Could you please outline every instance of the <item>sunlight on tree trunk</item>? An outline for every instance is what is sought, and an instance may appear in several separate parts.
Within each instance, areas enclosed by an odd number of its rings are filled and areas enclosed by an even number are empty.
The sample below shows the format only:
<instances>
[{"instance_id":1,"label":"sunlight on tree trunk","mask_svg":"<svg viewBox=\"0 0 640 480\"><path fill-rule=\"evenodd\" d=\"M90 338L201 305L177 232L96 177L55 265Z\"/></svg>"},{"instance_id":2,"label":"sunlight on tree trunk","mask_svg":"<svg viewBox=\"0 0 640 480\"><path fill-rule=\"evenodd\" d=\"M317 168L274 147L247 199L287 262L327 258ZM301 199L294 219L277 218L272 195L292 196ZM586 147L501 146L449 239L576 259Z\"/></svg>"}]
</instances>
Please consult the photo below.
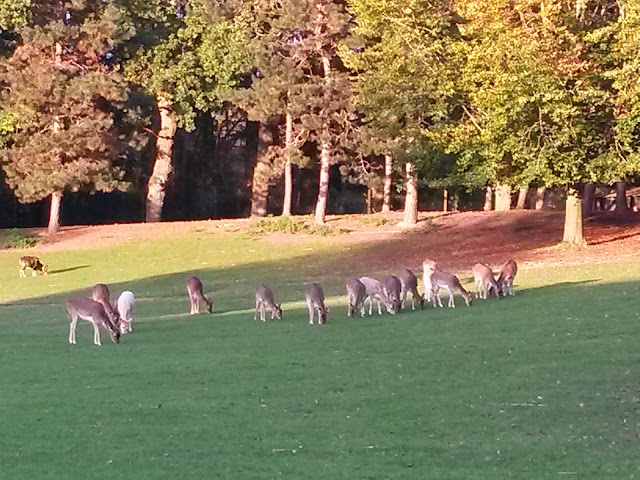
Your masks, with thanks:
<instances>
[{"instance_id":1,"label":"sunlight on tree trunk","mask_svg":"<svg viewBox=\"0 0 640 480\"><path fill-rule=\"evenodd\" d=\"M63 191L56 191L51 194L51 200L49 221L48 225L47 234L53 234L59 231L60 225L60 212L61 202L63 195Z\"/></svg>"},{"instance_id":2,"label":"sunlight on tree trunk","mask_svg":"<svg viewBox=\"0 0 640 480\"><path fill-rule=\"evenodd\" d=\"M616 196L615 203L614 212L619 213L625 213L629 211L626 195L627 189L627 182L623 180L615 183Z\"/></svg>"},{"instance_id":3,"label":"sunlight on tree trunk","mask_svg":"<svg viewBox=\"0 0 640 480\"><path fill-rule=\"evenodd\" d=\"M443 212L448 212L448 190L445 188L443 191Z\"/></svg>"},{"instance_id":4,"label":"sunlight on tree trunk","mask_svg":"<svg viewBox=\"0 0 640 480\"><path fill-rule=\"evenodd\" d=\"M579 193L576 189L570 188L567 193L563 242L572 246L582 247L586 246L586 242L584 241L582 211L582 202L580 198Z\"/></svg>"},{"instance_id":5,"label":"sunlight on tree trunk","mask_svg":"<svg viewBox=\"0 0 640 480\"><path fill-rule=\"evenodd\" d=\"M286 157L284 169L284 184L285 188L284 193L282 216L290 216L291 214L293 180L292 177L291 150L293 147L293 118L291 113L287 112L286 117L285 144L286 152Z\"/></svg>"},{"instance_id":6,"label":"sunlight on tree trunk","mask_svg":"<svg viewBox=\"0 0 640 480\"><path fill-rule=\"evenodd\" d=\"M250 215L256 217L263 217L267 215L267 200L269 191L269 187L272 171L272 167L267 157L267 151L269 146L273 141L272 133L268 124L264 122L260 122L258 128L258 147L256 157L256 163L253 174L252 182L251 205Z\"/></svg>"},{"instance_id":7,"label":"sunlight on tree trunk","mask_svg":"<svg viewBox=\"0 0 640 480\"><path fill-rule=\"evenodd\" d=\"M485 199L483 207L484 212L485 211L491 211L492 209L493 197L493 190L491 186L487 186L485 192Z\"/></svg>"},{"instance_id":8,"label":"sunlight on tree trunk","mask_svg":"<svg viewBox=\"0 0 640 480\"><path fill-rule=\"evenodd\" d=\"M536 189L535 200L535 210L541 210L545 207L546 186L541 186Z\"/></svg>"},{"instance_id":9,"label":"sunlight on tree trunk","mask_svg":"<svg viewBox=\"0 0 640 480\"><path fill-rule=\"evenodd\" d=\"M584 191L582 199L582 213L584 218L590 217L593 213L595 202L595 192L596 184L593 182L589 182L585 184Z\"/></svg>"},{"instance_id":10,"label":"sunlight on tree trunk","mask_svg":"<svg viewBox=\"0 0 640 480\"><path fill-rule=\"evenodd\" d=\"M526 207L526 201L529 189L527 188L520 188L518 194L517 204L516 205L516 209L525 209Z\"/></svg>"},{"instance_id":11,"label":"sunlight on tree trunk","mask_svg":"<svg viewBox=\"0 0 640 480\"><path fill-rule=\"evenodd\" d=\"M509 211L511 208L511 186L509 185L500 184L496 186L495 193L495 211Z\"/></svg>"},{"instance_id":12,"label":"sunlight on tree trunk","mask_svg":"<svg viewBox=\"0 0 640 480\"><path fill-rule=\"evenodd\" d=\"M327 207L330 175L330 152L328 143L323 142L321 146L320 156L321 158L319 184L319 188L315 213L315 224L322 225L326 223L325 220Z\"/></svg>"},{"instance_id":13,"label":"sunlight on tree trunk","mask_svg":"<svg viewBox=\"0 0 640 480\"><path fill-rule=\"evenodd\" d=\"M417 178L414 173L414 165L408 161L405 166L406 178L406 191L403 223L407 226L414 225L417 223L418 209L418 197Z\"/></svg>"},{"instance_id":14,"label":"sunlight on tree trunk","mask_svg":"<svg viewBox=\"0 0 640 480\"><path fill-rule=\"evenodd\" d=\"M148 182L146 205L146 222L157 222L161 220L164 201L166 193L166 184L173 169L172 162L172 156L174 140L174 136L177 128L176 119L173 117L172 104L166 97L159 96L157 100L160 117L160 126L156 143L156 158L154 163L153 170Z\"/></svg>"},{"instance_id":15,"label":"sunlight on tree trunk","mask_svg":"<svg viewBox=\"0 0 640 480\"><path fill-rule=\"evenodd\" d=\"M385 155L385 170L384 183L382 212L391 212L391 199L392 179L393 163L393 159L391 155Z\"/></svg>"}]
</instances>

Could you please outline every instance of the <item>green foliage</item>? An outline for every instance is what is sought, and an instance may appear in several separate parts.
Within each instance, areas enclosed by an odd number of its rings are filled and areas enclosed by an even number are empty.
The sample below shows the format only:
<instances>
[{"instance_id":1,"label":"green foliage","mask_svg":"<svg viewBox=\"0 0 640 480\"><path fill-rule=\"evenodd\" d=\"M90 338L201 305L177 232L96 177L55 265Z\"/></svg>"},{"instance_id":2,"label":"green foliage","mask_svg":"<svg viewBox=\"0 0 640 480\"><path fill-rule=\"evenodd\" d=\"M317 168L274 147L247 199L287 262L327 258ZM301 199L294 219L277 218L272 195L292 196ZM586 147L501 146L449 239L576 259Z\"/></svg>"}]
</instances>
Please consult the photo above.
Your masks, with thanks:
<instances>
[{"instance_id":1,"label":"green foliage","mask_svg":"<svg viewBox=\"0 0 640 480\"><path fill-rule=\"evenodd\" d=\"M274 218L269 218L261 219L253 223L248 230L249 236L263 235L271 233L283 233L290 234L305 233L310 235L325 236L330 236L344 234L350 232L348 230L324 225L321 226L311 225L306 221L284 216Z\"/></svg>"},{"instance_id":2,"label":"green foliage","mask_svg":"<svg viewBox=\"0 0 640 480\"><path fill-rule=\"evenodd\" d=\"M21 27L27 24L29 17L29 8L32 0L0 0L0 33L4 30L10 30Z\"/></svg>"},{"instance_id":3,"label":"green foliage","mask_svg":"<svg viewBox=\"0 0 640 480\"><path fill-rule=\"evenodd\" d=\"M7 249L24 249L33 247L41 242L41 238L19 229L15 228L1 233L0 236L0 248Z\"/></svg>"},{"instance_id":4,"label":"green foliage","mask_svg":"<svg viewBox=\"0 0 640 480\"><path fill-rule=\"evenodd\" d=\"M383 226L389 223L389 221L387 218L380 216L364 216L360 218L360 222L365 225L369 225L379 227L379 226Z\"/></svg>"}]
</instances>

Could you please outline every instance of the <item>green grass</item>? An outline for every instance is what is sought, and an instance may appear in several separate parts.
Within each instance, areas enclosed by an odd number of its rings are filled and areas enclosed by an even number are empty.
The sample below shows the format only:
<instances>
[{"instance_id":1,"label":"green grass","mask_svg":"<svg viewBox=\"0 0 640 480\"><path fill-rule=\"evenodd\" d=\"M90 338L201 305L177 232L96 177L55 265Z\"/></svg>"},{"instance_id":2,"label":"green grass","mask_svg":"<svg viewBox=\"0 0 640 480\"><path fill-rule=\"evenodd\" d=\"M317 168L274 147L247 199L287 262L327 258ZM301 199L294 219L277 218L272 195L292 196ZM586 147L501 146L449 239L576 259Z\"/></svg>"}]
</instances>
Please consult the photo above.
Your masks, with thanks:
<instances>
[{"instance_id":1,"label":"green grass","mask_svg":"<svg viewBox=\"0 0 640 480\"><path fill-rule=\"evenodd\" d=\"M469 309L460 298L457 309L437 309L355 319L346 318L344 280L355 273L353 265L366 251L338 249L339 238L315 238L280 246L235 235L192 234L178 239L132 243L119 248L53 253L41 256L50 266L51 275L18 279L17 254L0 253L0 324L0 479L48 479L219 478L230 479L443 479L638 478L640 474L637 458L640 429L639 266L611 263L584 268L520 269L514 298L477 302ZM103 333L103 347L93 347L91 327L79 324L76 346L67 344L68 324L62 303L66 296L88 293L95 282L109 283L114 294L130 288L138 295L133 333L114 346ZM324 285L332 309L326 327L308 326L301 291L304 282L314 280ZM252 293L257 282L268 282L285 308L283 322L253 322ZM191 273L198 274L214 297L214 314L189 317L183 279Z\"/></svg>"}]
</instances>

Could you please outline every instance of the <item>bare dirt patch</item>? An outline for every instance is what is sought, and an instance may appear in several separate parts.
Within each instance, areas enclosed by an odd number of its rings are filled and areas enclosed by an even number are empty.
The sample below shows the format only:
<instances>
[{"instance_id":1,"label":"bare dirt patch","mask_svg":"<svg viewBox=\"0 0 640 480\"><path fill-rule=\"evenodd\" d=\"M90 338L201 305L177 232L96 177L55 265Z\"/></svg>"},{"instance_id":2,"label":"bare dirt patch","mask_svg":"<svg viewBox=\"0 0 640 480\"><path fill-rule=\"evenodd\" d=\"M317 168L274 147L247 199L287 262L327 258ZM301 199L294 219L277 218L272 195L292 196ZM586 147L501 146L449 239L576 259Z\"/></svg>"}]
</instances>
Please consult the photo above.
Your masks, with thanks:
<instances>
[{"instance_id":1,"label":"bare dirt patch","mask_svg":"<svg viewBox=\"0 0 640 480\"><path fill-rule=\"evenodd\" d=\"M347 234L334 235L332 240L347 247L360 246L354 250L353 265L366 262L370 269L382 269L400 265L419 266L425 257L433 258L448 269L466 268L479 261L498 264L511 257L520 263L541 264L569 264L596 263L617 258L640 258L640 214L623 215L603 214L585 221L585 233L589 248L574 250L558 245L562 237L564 212L534 211L513 211L508 212L465 212L446 214L435 212L422 212L417 226L410 228L401 227L402 213L395 213L370 215L338 215L328 217L328 226L348 230ZM178 238L183 235L196 232L212 233L245 231L255 221L249 219L199 221L63 227L59 233L46 237L44 229L33 229L32 233L42 236L44 241L33 250L44 252L84 249L115 245L141 239ZM310 235L274 233L262 237L262 241L269 243L288 243L308 240Z\"/></svg>"}]
</instances>

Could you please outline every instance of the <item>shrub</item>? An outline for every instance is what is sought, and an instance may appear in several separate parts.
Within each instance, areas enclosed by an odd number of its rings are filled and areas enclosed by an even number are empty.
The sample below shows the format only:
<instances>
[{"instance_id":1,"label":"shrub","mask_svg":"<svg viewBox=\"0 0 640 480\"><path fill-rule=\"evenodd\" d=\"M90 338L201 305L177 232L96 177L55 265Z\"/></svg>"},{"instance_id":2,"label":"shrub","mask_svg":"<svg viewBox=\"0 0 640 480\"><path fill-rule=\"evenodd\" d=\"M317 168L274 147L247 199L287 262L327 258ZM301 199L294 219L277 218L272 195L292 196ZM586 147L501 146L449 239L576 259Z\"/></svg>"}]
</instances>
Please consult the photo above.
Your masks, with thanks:
<instances>
[{"instance_id":1,"label":"shrub","mask_svg":"<svg viewBox=\"0 0 640 480\"><path fill-rule=\"evenodd\" d=\"M386 225L389 221L387 218L378 216L366 216L361 218L361 223L365 225L380 226Z\"/></svg>"},{"instance_id":2,"label":"shrub","mask_svg":"<svg viewBox=\"0 0 640 480\"><path fill-rule=\"evenodd\" d=\"M15 228L5 233L0 240L0 246L3 248L14 249L12 248L20 249L24 249L33 247L40 243L41 239L38 237Z\"/></svg>"}]
</instances>

